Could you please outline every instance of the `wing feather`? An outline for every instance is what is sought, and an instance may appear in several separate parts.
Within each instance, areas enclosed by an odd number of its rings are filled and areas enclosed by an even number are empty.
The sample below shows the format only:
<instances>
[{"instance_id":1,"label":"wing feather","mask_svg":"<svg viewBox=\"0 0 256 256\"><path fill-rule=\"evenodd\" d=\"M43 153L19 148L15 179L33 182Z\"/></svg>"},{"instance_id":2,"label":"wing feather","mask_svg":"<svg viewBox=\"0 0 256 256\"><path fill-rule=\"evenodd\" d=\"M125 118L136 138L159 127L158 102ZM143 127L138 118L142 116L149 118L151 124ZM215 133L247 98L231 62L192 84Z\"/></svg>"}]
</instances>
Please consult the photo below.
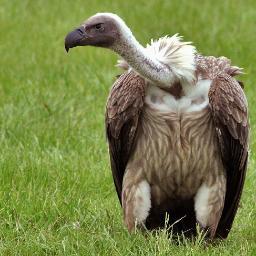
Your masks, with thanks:
<instances>
[{"instance_id":1,"label":"wing feather","mask_svg":"<svg viewBox=\"0 0 256 256\"><path fill-rule=\"evenodd\" d=\"M121 202L122 183L124 172L135 142L139 119L144 102L145 92L145 80L133 71L130 71L122 74L116 81L111 89L107 103L106 109L105 122L107 137L109 145L109 150L112 173L116 189L120 202Z\"/></svg>"},{"instance_id":2,"label":"wing feather","mask_svg":"<svg viewBox=\"0 0 256 256\"><path fill-rule=\"evenodd\" d=\"M216 127L223 162L226 169L227 179L225 203L221 218L217 230L216 234L222 238L226 238L231 228L239 203L244 183L247 165L248 153L248 141L249 129L247 103L243 90L239 83L234 78L227 74L223 73L214 78L209 93L209 102L211 107L214 123Z\"/></svg>"}]
</instances>

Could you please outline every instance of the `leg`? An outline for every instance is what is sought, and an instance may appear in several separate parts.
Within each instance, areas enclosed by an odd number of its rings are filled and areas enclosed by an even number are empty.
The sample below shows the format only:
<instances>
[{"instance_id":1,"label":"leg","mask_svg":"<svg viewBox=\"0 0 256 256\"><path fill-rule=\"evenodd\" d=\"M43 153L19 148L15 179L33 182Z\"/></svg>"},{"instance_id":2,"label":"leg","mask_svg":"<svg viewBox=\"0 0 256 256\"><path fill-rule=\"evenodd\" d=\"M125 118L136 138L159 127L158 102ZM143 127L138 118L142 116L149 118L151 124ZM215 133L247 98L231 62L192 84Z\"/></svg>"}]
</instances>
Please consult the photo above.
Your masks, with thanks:
<instances>
[{"instance_id":1,"label":"leg","mask_svg":"<svg viewBox=\"0 0 256 256\"><path fill-rule=\"evenodd\" d=\"M203 229L208 231L211 238L215 237L215 234L222 212L224 205L225 196L226 188L226 179L222 174L216 178L215 183L210 185L205 182L199 188L194 199L195 201L195 206L196 218L198 222Z\"/></svg>"},{"instance_id":2,"label":"leg","mask_svg":"<svg viewBox=\"0 0 256 256\"><path fill-rule=\"evenodd\" d=\"M148 182L139 175L138 176L139 170L134 173L132 169L127 169L124 178L123 182L122 201L122 205L124 213L124 222L127 227L129 232L133 231L136 225L143 226L146 219L148 217L151 206L151 199L150 186Z\"/></svg>"}]
</instances>

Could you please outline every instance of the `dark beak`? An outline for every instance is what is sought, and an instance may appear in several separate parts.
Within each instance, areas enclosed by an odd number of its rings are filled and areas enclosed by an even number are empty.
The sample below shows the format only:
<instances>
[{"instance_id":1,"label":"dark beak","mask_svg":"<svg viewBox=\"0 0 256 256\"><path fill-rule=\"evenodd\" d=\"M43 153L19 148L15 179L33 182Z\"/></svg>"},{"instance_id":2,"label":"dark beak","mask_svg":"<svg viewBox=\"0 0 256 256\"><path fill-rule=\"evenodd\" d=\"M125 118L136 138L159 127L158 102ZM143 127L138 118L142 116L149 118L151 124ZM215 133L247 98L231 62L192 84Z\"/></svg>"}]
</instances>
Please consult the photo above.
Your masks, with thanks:
<instances>
[{"instance_id":1,"label":"dark beak","mask_svg":"<svg viewBox=\"0 0 256 256\"><path fill-rule=\"evenodd\" d=\"M69 49L77 46L81 46L86 45L87 34L86 36L86 34L83 26L80 27L67 34L66 38L65 39L65 48L68 53Z\"/></svg>"}]
</instances>

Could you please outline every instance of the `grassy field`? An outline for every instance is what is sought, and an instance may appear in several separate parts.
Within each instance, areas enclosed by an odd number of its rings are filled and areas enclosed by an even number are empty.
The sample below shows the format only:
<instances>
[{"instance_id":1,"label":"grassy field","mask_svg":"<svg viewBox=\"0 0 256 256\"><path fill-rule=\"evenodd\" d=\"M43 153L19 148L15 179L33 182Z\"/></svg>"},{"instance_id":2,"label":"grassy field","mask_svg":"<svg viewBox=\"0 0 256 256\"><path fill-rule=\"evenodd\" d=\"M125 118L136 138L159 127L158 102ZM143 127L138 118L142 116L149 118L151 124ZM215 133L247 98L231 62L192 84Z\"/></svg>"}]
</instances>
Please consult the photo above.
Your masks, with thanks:
<instances>
[{"instance_id":1,"label":"grassy field","mask_svg":"<svg viewBox=\"0 0 256 256\"><path fill-rule=\"evenodd\" d=\"M0 146L0 255L245 255L256 255L256 199L255 195L256 179L256 138L254 132L256 125L255 89L256 79L256 56L255 52L256 32L256 4L255 0L197 1L174 0L170 1L139 0L121 1L95 1L0 0ZM244 81L250 107L251 131L251 146L249 168L241 205L232 230L228 239L217 244L208 246L200 239L194 242L184 241L178 245L168 238L165 231L145 236L139 233L130 236L122 224L122 215L113 184L109 164L104 128L104 108L109 89L118 71L114 67L117 57L108 50L92 48L77 48L66 55L63 43L66 33L89 16L100 11L115 12L125 19L138 39L144 44L153 38L178 32L188 41L193 41L201 53L208 55L222 55L230 57L234 64L245 68L246 75L239 78Z\"/></svg>"}]
</instances>

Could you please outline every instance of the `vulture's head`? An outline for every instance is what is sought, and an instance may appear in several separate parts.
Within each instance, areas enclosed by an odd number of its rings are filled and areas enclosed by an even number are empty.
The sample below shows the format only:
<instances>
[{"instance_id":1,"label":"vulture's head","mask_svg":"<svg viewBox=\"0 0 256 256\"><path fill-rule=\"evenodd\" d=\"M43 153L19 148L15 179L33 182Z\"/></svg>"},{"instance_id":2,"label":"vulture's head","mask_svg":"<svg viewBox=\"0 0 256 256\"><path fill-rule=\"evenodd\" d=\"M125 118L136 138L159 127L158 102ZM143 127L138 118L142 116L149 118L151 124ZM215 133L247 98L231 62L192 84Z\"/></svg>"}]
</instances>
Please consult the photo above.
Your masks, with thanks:
<instances>
[{"instance_id":1,"label":"vulture's head","mask_svg":"<svg viewBox=\"0 0 256 256\"><path fill-rule=\"evenodd\" d=\"M109 48L113 49L116 44L119 44L123 34L127 35L131 34L130 30L125 24L123 20L118 16L114 14L110 13L98 13L87 20L79 27L69 33L68 34L65 39L65 48L67 52L71 48L78 46L89 46L87 45L93 46Z\"/></svg>"}]
</instances>

